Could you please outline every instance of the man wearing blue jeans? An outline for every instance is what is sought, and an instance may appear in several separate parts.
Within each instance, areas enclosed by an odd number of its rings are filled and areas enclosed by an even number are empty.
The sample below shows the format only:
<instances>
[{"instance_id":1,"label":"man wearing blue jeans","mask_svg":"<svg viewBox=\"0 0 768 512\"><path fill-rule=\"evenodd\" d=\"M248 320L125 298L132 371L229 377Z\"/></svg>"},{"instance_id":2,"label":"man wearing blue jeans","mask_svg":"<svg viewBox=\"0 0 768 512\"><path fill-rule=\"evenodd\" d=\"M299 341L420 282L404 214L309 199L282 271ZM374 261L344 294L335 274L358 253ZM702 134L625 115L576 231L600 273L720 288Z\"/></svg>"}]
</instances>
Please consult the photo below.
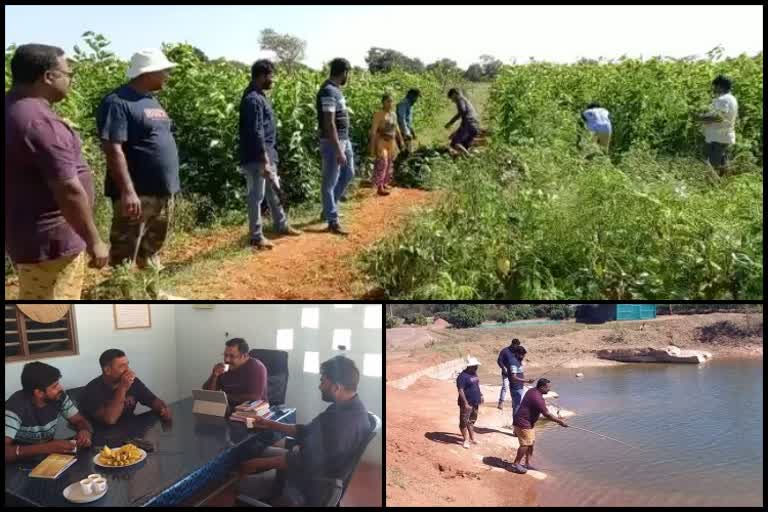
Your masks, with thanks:
<instances>
[{"instance_id":1,"label":"man wearing blue jeans","mask_svg":"<svg viewBox=\"0 0 768 512\"><path fill-rule=\"evenodd\" d=\"M271 249L274 245L263 236L261 217L261 203L266 198L274 224L274 228L277 233L293 236L301 235L301 231L294 229L288 225L285 213L275 190L279 185L277 170L278 157L276 147L277 134L275 117L269 100L263 92L271 88L274 65L268 60L264 59L254 62L251 72L251 82L244 92L241 100L239 125L240 135L240 167L247 181L250 245L256 249Z\"/></svg>"},{"instance_id":2,"label":"man wearing blue jeans","mask_svg":"<svg viewBox=\"0 0 768 512\"><path fill-rule=\"evenodd\" d=\"M341 87L346 85L351 67L347 59L335 58L330 65L330 78L323 83L317 95L316 100L320 138L320 148L322 159L322 182L321 189L323 208L323 219L328 223L328 231L341 235L348 235L347 231L342 228L339 222L338 203L341 199L347 186L354 176L354 162L352 148L349 136L349 116Z\"/></svg>"},{"instance_id":3,"label":"man wearing blue jeans","mask_svg":"<svg viewBox=\"0 0 768 512\"><path fill-rule=\"evenodd\" d=\"M527 352L522 346L517 346L512 349L513 356L508 371L510 390L512 396L513 406L513 417L519 408L525 392L524 383L534 383L533 379L524 380L522 360Z\"/></svg>"},{"instance_id":4,"label":"man wearing blue jeans","mask_svg":"<svg viewBox=\"0 0 768 512\"><path fill-rule=\"evenodd\" d=\"M497 359L497 363L501 370L501 384L502 384L497 408L503 411L503 403L506 393L508 374L508 369L511 365L511 363L514 358L512 351L516 347L520 346L520 340L514 337L511 341L509 346L504 348L501 350Z\"/></svg>"}]
</instances>

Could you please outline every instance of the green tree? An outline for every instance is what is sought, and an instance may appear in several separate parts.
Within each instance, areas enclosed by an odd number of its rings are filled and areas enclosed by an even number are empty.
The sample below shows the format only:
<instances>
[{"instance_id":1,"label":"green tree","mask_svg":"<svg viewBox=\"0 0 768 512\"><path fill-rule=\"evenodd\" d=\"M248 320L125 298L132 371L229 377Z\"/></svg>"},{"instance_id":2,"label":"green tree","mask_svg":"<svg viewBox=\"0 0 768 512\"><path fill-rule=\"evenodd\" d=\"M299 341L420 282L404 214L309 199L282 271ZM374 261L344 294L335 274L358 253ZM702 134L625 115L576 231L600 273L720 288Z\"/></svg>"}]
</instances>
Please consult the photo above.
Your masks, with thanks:
<instances>
[{"instance_id":1,"label":"green tree","mask_svg":"<svg viewBox=\"0 0 768 512\"><path fill-rule=\"evenodd\" d=\"M280 34L269 28L262 30L259 41L262 50L268 50L274 52L278 62L289 70L293 69L304 59L307 42L295 36L288 34Z\"/></svg>"}]
</instances>

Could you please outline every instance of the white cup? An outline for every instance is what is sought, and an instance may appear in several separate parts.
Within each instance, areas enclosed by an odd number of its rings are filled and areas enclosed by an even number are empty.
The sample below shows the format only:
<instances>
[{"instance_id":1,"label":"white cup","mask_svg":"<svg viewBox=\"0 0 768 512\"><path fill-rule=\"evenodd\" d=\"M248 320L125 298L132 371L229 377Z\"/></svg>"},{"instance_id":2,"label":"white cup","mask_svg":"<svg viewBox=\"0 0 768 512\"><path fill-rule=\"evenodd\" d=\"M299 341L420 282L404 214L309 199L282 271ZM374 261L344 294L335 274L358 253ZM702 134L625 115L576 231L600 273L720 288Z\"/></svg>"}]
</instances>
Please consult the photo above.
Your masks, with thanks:
<instances>
[{"instance_id":1,"label":"white cup","mask_svg":"<svg viewBox=\"0 0 768 512\"><path fill-rule=\"evenodd\" d=\"M87 478L93 482L93 481L101 478L103 477L99 474L92 474L87 476Z\"/></svg>"},{"instance_id":2,"label":"white cup","mask_svg":"<svg viewBox=\"0 0 768 512\"><path fill-rule=\"evenodd\" d=\"M92 490L93 482L89 479L87 478L80 481L81 490L84 495L91 495L93 491Z\"/></svg>"},{"instance_id":3,"label":"white cup","mask_svg":"<svg viewBox=\"0 0 768 512\"><path fill-rule=\"evenodd\" d=\"M106 489L106 479L104 478L98 478L93 481L93 491L96 493L101 493L105 491Z\"/></svg>"},{"instance_id":4,"label":"white cup","mask_svg":"<svg viewBox=\"0 0 768 512\"><path fill-rule=\"evenodd\" d=\"M224 372L228 372L229 368L229 364L226 364L225 362L224 367Z\"/></svg>"}]
</instances>

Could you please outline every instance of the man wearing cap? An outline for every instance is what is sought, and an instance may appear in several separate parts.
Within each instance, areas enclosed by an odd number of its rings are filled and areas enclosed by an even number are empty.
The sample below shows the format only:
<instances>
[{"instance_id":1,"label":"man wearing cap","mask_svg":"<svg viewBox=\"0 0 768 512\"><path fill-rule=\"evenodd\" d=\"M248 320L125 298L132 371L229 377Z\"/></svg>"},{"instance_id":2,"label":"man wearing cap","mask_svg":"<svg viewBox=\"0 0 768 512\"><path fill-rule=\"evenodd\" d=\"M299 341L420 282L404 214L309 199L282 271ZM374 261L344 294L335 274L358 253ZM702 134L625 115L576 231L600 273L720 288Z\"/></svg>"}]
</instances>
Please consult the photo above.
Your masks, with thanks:
<instances>
[{"instance_id":1,"label":"man wearing cap","mask_svg":"<svg viewBox=\"0 0 768 512\"><path fill-rule=\"evenodd\" d=\"M466 366L465 370L461 372L457 378L458 398L458 404L460 409L459 426L464 440L463 447L467 449L470 447L470 443L477 444L474 438L473 426L477 418L479 406L484 402L483 396L480 390L479 381L477 374L477 368L481 363L474 357L468 356L465 362Z\"/></svg>"},{"instance_id":2,"label":"man wearing cap","mask_svg":"<svg viewBox=\"0 0 768 512\"><path fill-rule=\"evenodd\" d=\"M105 194L113 200L113 219L110 234L110 264L114 266L128 260L142 269L151 262L159 264L156 256L165 241L173 205L173 195L180 191L178 150L172 133L172 121L152 93L163 88L169 77L169 70L177 65L170 62L160 50L151 49L140 51L133 55L127 75L129 82L108 94L102 101L97 112L97 128L106 157L108 172L105 185Z\"/></svg>"}]
</instances>

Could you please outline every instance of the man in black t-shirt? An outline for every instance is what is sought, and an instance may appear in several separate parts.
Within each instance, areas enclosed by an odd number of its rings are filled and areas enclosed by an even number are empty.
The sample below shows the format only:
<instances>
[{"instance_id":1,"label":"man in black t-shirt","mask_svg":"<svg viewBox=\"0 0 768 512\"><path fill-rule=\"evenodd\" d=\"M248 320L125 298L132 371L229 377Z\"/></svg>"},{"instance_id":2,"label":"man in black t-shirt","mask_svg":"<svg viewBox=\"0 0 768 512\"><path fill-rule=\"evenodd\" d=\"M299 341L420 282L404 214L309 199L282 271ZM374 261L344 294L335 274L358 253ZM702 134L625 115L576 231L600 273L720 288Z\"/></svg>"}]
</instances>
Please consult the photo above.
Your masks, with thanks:
<instances>
[{"instance_id":1,"label":"man in black t-shirt","mask_svg":"<svg viewBox=\"0 0 768 512\"><path fill-rule=\"evenodd\" d=\"M170 410L165 403L154 395L136 376L130 368L128 359L123 351L116 349L109 349L102 354L99 361L102 369L102 374L88 383L83 391L80 401L80 408L89 417L102 424L113 425L125 416L133 416L137 403L147 406L160 415L161 419L170 419L171 415Z\"/></svg>"}]
</instances>

